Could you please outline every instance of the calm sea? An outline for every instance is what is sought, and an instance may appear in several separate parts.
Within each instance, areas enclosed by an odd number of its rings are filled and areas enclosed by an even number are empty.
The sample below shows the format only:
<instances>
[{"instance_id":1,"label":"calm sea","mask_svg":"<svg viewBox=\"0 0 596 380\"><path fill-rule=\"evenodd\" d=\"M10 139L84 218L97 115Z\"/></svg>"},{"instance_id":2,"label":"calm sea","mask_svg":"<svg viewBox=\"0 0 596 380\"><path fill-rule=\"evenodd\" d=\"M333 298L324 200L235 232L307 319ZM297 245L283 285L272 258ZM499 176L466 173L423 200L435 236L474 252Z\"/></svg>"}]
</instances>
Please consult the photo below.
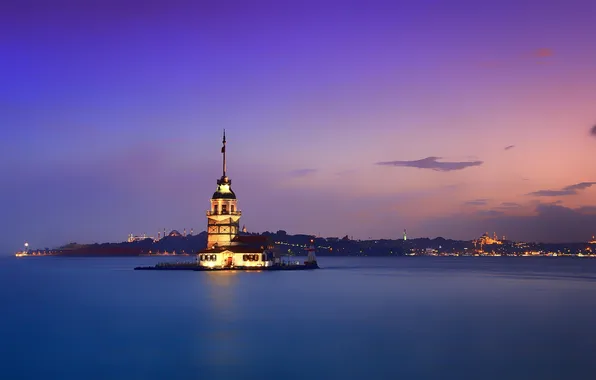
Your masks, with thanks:
<instances>
[{"instance_id":1,"label":"calm sea","mask_svg":"<svg viewBox=\"0 0 596 380\"><path fill-rule=\"evenodd\" d=\"M132 271L132 267L164 260L153 258L0 258L0 379L343 379L587 379L596 377L596 258L468 258L446 257L362 258L318 258L324 270L300 272L223 273Z\"/></svg>"}]
</instances>

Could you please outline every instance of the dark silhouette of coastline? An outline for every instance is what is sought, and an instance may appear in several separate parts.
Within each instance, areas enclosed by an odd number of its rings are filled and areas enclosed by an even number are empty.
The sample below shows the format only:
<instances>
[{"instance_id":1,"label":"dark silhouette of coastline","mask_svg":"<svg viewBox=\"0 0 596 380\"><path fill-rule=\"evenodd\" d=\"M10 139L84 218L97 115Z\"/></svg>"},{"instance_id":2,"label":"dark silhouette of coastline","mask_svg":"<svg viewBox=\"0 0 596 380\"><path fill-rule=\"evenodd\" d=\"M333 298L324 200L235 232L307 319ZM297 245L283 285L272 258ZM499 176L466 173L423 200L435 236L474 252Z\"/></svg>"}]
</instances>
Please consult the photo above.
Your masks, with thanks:
<instances>
[{"instance_id":1,"label":"dark silhouette of coastline","mask_svg":"<svg viewBox=\"0 0 596 380\"><path fill-rule=\"evenodd\" d=\"M240 235L265 236L275 243L275 250L281 254L298 255L304 255L304 249L314 240L317 256L393 256L435 254L473 254L481 250L485 253L504 255L520 255L530 252L557 252L565 254L574 254L587 251L596 252L596 244L582 242L570 243L518 243L504 240L501 244L492 244L479 247L472 241L455 240L438 237L433 239L427 238L407 239L352 240L347 235L342 238L325 238L301 234L291 235L281 230L276 232L246 233ZM53 255L74 256L129 256L170 254L183 255L193 255L206 247L208 234L204 231L198 234L183 236L167 236L159 240L147 239L131 242L91 244L81 244L73 243L51 250Z\"/></svg>"}]
</instances>

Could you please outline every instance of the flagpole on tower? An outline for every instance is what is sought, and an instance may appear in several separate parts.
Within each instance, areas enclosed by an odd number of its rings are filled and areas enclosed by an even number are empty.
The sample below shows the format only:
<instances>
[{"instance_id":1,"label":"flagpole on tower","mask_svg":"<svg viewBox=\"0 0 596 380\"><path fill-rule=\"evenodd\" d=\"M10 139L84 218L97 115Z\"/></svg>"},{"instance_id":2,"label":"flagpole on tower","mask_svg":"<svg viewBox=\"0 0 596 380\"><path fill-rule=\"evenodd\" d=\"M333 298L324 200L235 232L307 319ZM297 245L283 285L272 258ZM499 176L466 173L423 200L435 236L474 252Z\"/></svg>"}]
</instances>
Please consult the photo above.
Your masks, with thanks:
<instances>
[{"instance_id":1,"label":"flagpole on tower","mask_svg":"<svg viewBox=\"0 0 596 380\"><path fill-rule=\"evenodd\" d=\"M223 177L226 177L226 153L225 149L226 145L225 128L223 131L223 138L222 143L223 145L221 151L223 155Z\"/></svg>"}]
</instances>

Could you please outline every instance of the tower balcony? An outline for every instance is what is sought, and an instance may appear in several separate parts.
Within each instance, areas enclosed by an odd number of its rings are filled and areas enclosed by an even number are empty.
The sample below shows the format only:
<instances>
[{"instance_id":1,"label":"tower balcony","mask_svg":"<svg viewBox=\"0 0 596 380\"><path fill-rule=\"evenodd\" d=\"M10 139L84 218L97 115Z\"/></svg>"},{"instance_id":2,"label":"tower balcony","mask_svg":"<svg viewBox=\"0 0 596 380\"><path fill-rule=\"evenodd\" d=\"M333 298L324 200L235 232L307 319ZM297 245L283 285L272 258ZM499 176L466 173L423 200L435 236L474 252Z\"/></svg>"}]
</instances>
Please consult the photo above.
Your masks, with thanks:
<instances>
[{"instance_id":1,"label":"tower balcony","mask_svg":"<svg viewBox=\"0 0 596 380\"><path fill-rule=\"evenodd\" d=\"M206 214L207 216L222 215L241 216L241 211L237 211L237 210L232 212L230 211L216 211L218 212L211 211L207 211Z\"/></svg>"}]
</instances>

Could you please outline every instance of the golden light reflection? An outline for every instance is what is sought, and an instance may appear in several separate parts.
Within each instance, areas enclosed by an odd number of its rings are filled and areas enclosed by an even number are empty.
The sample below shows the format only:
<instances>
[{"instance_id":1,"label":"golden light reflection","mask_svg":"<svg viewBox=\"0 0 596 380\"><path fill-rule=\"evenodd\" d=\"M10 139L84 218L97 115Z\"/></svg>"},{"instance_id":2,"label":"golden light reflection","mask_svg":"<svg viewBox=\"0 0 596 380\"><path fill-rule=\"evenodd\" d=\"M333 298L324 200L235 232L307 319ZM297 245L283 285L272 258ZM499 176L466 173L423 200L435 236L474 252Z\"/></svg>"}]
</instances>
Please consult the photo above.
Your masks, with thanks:
<instances>
[{"instance_id":1,"label":"golden light reflection","mask_svg":"<svg viewBox=\"0 0 596 380\"><path fill-rule=\"evenodd\" d=\"M240 354L241 345L239 340L241 333L238 329L236 322L238 318L237 297L238 285L238 272L232 271L218 271L214 272L202 272L199 274L206 277L204 285L201 290L207 293L207 298L210 303L206 309L210 312L209 320L210 320L208 331L201 337L202 343L210 347L208 351L209 358L209 362L217 366L227 366L237 358Z\"/></svg>"},{"instance_id":2,"label":"golden light reflection","mask_svg":"<svg viewBox=\"0 0 596 380\"><path fill-rule=\"evenodd\" d=\"M216 271L212 272L208 271L203 273L207 274L207 279L210 284L220 287L228 287L234 285L236 276L237 276L237 271Z\"/></svg>"},{"instance_id":3,"label":"golden light reflection","mask_svg":"<svg viewBox=\"0 0 596 380\"><path fill-rule=\"evenodd\" d=\"M208 299L212 300L212 306L217 318L221 318L225 319L234 313L234 309L237 281L237 272L233 271L215 271L213 272L208 271L200 273L206 276L206 286L204 287L204 291L208 292Z\"/></svg>"}]
</instances>

